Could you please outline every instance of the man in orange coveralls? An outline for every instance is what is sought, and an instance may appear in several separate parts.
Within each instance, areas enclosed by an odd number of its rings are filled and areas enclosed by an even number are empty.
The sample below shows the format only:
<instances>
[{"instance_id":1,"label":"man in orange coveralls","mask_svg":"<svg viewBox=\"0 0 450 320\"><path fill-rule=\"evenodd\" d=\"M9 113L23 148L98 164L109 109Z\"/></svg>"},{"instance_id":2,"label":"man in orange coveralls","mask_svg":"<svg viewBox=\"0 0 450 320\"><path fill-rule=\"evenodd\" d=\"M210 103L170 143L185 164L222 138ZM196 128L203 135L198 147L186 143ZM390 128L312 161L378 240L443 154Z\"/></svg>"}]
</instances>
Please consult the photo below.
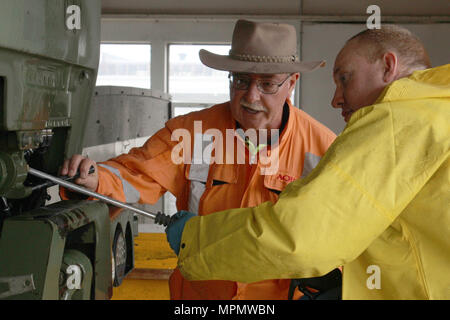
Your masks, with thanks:
<instances>
[{"instance_id":1,"label":"man in orange coveralls","mask_svg":"<svg viewBox=\"0 0 450 320\"><path fill-rule=\"evenodd\" d=\"M306 176L315 166L335 138L335 134L310 116L292 105L289 99L301 72L308 72L324 65L324 61L308 62L299 61L296 52L297 46L296 31L294 27L286 24L263 23L240 20L235 25L230 53L226 56L218 55L203 50L199 53L202 63L212 68L230 72L230 101L213 106L207 109L171 119L141 147L132 149L129 153L96 165L91 159L76 155L65 161L60 174L73 176L79 168L80 178L75 182L94 191L122 201L154 204L168 190L177 198L177 209L204 215L231 208L252 207L267 201L277 202L278 195L290 182ZM169 279L171 299L287 299L290 280L268 280L247 284L228 281L186 281L177 268ZM93 165L96 169L95 173L88 175L88 169ZM302 293L295 291L294 299L301 297Z\"/></svg>"}]
</instances>

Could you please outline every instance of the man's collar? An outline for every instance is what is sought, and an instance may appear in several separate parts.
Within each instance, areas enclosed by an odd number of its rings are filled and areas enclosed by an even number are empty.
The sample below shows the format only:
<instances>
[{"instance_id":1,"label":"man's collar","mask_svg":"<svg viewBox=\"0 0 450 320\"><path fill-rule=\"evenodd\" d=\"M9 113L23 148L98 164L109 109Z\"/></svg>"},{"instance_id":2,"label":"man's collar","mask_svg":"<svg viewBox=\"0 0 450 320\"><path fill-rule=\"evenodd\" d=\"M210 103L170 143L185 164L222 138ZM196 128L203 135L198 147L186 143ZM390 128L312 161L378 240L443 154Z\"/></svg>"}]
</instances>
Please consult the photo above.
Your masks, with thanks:
<instances>
[{"instance_id":1,"label":"man's collar","mask_svg":"<svg viewBox=\"0 0 450 320\"><path fill-rule=\"evenodd\" d=\"M286 101L283 107L283 109L282 122L280 128L280 136L288 122L290 110L289 112L289 106L287 102Z\"/></svg>"}]
</instances>

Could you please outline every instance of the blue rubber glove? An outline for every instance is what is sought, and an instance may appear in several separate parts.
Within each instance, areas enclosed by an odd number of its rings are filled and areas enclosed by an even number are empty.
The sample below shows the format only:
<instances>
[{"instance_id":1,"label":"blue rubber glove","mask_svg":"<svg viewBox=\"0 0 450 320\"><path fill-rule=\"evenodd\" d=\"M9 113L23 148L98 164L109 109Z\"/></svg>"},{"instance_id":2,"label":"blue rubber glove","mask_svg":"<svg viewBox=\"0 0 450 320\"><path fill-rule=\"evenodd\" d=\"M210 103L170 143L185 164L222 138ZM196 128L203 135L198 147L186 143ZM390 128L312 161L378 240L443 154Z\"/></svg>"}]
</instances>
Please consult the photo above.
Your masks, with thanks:
<instances>
[{"instance_id":1,"label":"blue rubber glove","mask_svg":"<svg viewBox=\"0 0 450 320\"><path fill-rule=\"evenodd\" d=\"M165 230L168 242L169 242L170 246L174 252L178 255L179 253L182 234L186 223L188 220L196 215L190 212L186 211L180 211L175 214L177 219L170 223Z\"/></svg>"}]
</instances>

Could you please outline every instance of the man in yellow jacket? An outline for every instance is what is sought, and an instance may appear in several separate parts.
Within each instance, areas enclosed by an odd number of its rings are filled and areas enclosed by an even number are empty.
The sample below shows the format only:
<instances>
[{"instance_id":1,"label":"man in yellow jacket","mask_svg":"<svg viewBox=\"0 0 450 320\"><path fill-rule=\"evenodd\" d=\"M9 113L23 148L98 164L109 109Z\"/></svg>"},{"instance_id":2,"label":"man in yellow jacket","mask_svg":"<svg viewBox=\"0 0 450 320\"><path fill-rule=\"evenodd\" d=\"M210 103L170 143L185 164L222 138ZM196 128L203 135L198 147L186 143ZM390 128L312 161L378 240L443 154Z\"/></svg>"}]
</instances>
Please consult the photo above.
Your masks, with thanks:
<instances>
[{"instance_id":1,"label":"man in yellow jacket","mask_svg":"<svg viewBox=\"0 0 450 320\"><path fill-rule=\"evenodd\" d=\"M73 175L79 167L81 176L76 182L100 193L125 202L155 203L167 190L176 196L178 210L187 210L201 216L226 209L255 206L266 201L277 202L278 194L292 181L306 175L313 169L334 139L335 134L301 110L293 106L289 100L300 72L311 71L323 65L323 61L311 62L301 62L296 55L297 42L295 27L285 24L261 23L239 20L234 29L231 53L225 57L202 50L199 55L203 63L213 68L230 72L230 101L216 105L210 108L172 119L140 148L133 149L129 153L97 165L93 161L77 155L66 161L61 173ZM290 279L270 279L250 284L231 281L188 281L176 269L169 279L171 299L287 299ZM92 164L97 168L96 173L88 176L86 171ZM207 231L213 234L218 230L214 228ZM302 296L297 290L295 298Z\"/></svg>"},{"instance_id":2,"label":"man in yellow jacket","mask_svg":"<svg viewBox=\"0 0 450 320\"><path fill-rule=\"evenodd\" d=\"M341 135L333 143L314 170L305 178L294 181L284 189L276 203L266 202L256 207L230 210L202 217L189 218L189 214L179 213L180 219L167 229L168 239L172 247L179 250L179 270L189 280L220 279L251 282L275 278L304 278L322 276L338 266L343 266L342 299L450 299L450 64L431 69L426 52L419 40L404 28L384 25L380 30L367 30L350 39L337 56L334 67L336 90L332 103L335 108L342 108L342 115L348 123Z\"/></svg>"}]
</instances>

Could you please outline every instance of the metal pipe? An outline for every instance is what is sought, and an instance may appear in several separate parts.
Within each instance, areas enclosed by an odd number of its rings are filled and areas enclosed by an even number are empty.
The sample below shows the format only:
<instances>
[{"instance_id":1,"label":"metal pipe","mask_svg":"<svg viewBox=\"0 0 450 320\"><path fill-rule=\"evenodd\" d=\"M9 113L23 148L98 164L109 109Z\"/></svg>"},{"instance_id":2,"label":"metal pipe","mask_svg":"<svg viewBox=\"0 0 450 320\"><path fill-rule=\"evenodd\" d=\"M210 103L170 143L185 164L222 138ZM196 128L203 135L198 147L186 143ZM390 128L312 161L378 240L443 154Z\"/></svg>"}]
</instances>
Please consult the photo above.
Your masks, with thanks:
<instances>
[{"instance_id":1,"label":"metal pipe","mask_svg":"<svg viewBox=\"0 0 450 320\"><path fill-rule=\"evenodd\" d=\"M104 202L120 208L126 209L153 219L156 219L157 215L147 211L140 209L119 201L112 199L108 197L92 191L86 189L78 185L63 180L48 174L35 169L29 167L28 173L40 178L44 179L49 180L59 185L77 192L82 194L96 198Z\"/></svg>"},{"instance_id":2,"label":"metal pipe","mask_svg":"<svg viewBox=\"0 0 450 320\"><path fill-rule=\"evenodd\" d=\"M51 181L48 181L44 183L39 185L37 185L32 187L32 191L38 190L42 188L47 188L56 185L55 183ZM71 182L74 181L80 177L80 173L78 171L73 177L65 176L61 176L58 178L67 182ZM95 170L93 166L92 165L88 173L89 174L91 174L95 172Z\"/></svg>"}]
</instances>

